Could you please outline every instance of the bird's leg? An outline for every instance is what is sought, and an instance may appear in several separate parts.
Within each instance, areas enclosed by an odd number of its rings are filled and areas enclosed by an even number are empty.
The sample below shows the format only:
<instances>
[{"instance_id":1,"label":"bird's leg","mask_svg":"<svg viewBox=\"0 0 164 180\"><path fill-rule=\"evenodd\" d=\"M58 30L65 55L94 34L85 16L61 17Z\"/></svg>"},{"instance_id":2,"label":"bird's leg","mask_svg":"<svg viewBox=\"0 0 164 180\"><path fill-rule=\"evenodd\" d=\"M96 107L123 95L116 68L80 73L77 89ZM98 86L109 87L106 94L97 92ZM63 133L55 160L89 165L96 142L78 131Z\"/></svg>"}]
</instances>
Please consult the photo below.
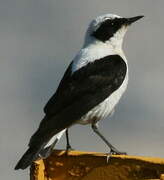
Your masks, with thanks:
<instances>
[{"instance_id":1,"label":"bird's leg","mask_svg":"<svg viewBox=\"0 0 164 180\"><path fill-rule=\"evenodd\" d=\"M121 152L119 151L110 143L108 141L100 132L98 129L98 128L97 124L92 124L92 128L95 133L105 142L110 149L110 154L119 154L117 155L123 154L127 154L125 152Z\"/></svg>"},{"instance_id":2,"label":"bird's leg","mask_svg":"<svg viewBox=\"0 0 164 180\"><path fill-rule=\"evenodd\" d=\"M70 144L69 137L68 129L66 129L66 149L67 153L69 150L73 150L73 149Z\"/></svg>"}]
</instances>

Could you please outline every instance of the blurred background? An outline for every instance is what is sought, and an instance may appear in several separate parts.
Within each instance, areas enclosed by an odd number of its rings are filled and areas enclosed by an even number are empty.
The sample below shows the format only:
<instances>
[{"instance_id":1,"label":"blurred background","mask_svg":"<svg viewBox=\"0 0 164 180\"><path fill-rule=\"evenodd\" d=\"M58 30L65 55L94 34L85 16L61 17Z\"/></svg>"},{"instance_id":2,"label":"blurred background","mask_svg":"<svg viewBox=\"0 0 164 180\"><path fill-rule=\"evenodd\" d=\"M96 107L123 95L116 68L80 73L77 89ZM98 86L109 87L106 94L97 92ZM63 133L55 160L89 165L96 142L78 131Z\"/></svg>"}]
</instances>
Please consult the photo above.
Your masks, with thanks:
<instances>
[{"instance_id":1,"label":"blurred background","mask_svg":"<svg viewBox=\"0 0 164 180\"><path fill-rule=\"evenodd\" d=\"M22 171L14 171L14 166L27 148L27 145L30 137L37 128L44 114L42 109L57 87L67 66L81 47L83 43L83 38L87 27L90 21L99 15L107 13L112 13L127 17L139 15L145 15L145 18L139 21L129 28L124 41L124 50L129 63L130 75L130 79L128 89L118 106L113 117L107 119L100 123L100 128L112 143L120 150L125 151L131 155L151 156L164 157L164 122L163 118L164 108L164 97L163 99L164 85L163 81L164 73L164 48L163 44L164 40L164 23L163 14L164 0L142 0L135 1L127 0L71 0L67 1L63 0L1 0L0 3L0 123L0 175L1 179L11 179L16 180L29 179L28 170ZM84 126L76 125L70 129L71 144L75 149L86 151L109 152L109 150L106 146L91 130L90 126ZM65 148L65 138L64 136L56 148Z\"/></svg>"}]
</instances>

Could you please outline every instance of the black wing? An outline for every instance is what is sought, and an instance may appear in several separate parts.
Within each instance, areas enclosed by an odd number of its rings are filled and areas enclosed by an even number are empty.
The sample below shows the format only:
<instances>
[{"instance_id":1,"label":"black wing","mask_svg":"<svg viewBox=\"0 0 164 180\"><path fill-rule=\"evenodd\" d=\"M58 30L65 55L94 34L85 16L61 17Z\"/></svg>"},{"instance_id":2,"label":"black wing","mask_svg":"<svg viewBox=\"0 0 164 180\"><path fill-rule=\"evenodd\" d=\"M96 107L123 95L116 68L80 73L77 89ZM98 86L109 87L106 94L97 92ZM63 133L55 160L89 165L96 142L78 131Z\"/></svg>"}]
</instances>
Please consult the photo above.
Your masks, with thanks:
<instances>
[{"instance_id":1,"label":"black wing","mask_svg":"<svg viewBox=\"0 0 164 180\"><path fill-rule=\"evenodd\" d=\"M81 118L81 116L85 114L95 106L103 101L109 96L117 89L121 86L125 77L127 69L125 61L118 55L111 55L103 58L90 63L71 74L72 63L71 63L64 76L56 92L48 102L44 109L45 113L49 120L43 120L40 125L40 129L42 127L48 131L49 128L52 127L52 131L55 133L69 126ZM49 122L52 121L52 124Z\"/></svg>"},{"instance_id":2,"label":"black wing","mask_svg":"<svg viewBox=\"0 0 164 180\"><path fill-rule=\"evenodd\" d=\"M59 112L59 108L60 109L58 105L56 104L60 103L56 100L58 99L60 102L59 98L60 98L61 91L62 92L67 88L70 81L72 71L71 70L73 62L71 62L71 63L68 67L58 87L55 93L49 100L45 106L44 109L44 111L47 116L51 114L53 114L53 115Z\"/></svg>"}]
</instances>

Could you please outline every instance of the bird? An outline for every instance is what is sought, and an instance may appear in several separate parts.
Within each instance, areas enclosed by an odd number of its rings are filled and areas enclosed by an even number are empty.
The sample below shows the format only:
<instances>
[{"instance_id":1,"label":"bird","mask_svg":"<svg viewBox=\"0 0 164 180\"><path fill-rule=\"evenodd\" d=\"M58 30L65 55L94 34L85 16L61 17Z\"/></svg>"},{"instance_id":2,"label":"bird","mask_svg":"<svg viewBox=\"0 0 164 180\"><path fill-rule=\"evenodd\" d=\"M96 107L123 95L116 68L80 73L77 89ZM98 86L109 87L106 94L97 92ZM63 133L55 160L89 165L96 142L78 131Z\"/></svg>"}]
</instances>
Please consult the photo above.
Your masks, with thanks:
<instances>
[{"instance_id":1,"label":"bird","mask_svg":"<svg viewBox=\"0 0 164 180\"><path fill-rule=\"evenodd\" d=\"M67 141L67 148L71 147L69 142L68 133L68 129L72 126L76 124L86 125L91 123L91 127L96 134L105 142L110 149L110 154L124 154L124 153L116 149L103 135L99 130L98 123L103 119L113 114L115 108L126 89L128 84L128 65L127 60L122 49L123 40L129 26L138 20L144 17L143 15L127 18L112 14L105 14L93 19L89 25L84 38L84 42L82 47L75 56L68 67L56 91L44 107L44 111L45 115L42 120L36 132L32 136L28 145L28 149L19 161L15 167L15 170L20 169L25 169L32 164L32 162L40 158L46 158L51 154L54 147L63 134L66 133Z\"/></svg>"}]
</instances>

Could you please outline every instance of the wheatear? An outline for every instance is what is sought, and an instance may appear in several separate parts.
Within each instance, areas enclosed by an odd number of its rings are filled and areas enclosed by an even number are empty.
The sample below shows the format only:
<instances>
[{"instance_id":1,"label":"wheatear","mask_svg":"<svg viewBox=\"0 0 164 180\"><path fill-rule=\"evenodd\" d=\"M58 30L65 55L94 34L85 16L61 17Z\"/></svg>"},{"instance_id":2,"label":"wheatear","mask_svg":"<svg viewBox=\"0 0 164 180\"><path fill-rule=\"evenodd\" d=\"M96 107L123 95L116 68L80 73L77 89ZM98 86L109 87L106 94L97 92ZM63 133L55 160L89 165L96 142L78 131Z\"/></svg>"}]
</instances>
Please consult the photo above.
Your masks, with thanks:
<instances>
[{"instance_id":1,"label":"wheatear","mask_svg":"<svg viewBox=\"0 0 164 180\"><path fill-rule=\"evenodd\" d=\"M29 148L20 160L14 169L26 169L32 162L40 157L47 156L50 154L54 146L63 134L70 127L75 124L91 124L93 131L98 134L111 150L111 153L118 154L123 154L109 143L101 133L99 132L97 124L100 120L105 118L113 113L116 106L127 87L128 81L128 64L122 49L123 38L129 26L130 25L144 16L138 16L130 18L124 18L117 15L109 14L98 17L91 22L87 30L83 46L70 64L63 77L56 92L50 99L44 108L45 116L41 122L39 128L31 138L29 145Z\"/></svg>"}]
</instances>

